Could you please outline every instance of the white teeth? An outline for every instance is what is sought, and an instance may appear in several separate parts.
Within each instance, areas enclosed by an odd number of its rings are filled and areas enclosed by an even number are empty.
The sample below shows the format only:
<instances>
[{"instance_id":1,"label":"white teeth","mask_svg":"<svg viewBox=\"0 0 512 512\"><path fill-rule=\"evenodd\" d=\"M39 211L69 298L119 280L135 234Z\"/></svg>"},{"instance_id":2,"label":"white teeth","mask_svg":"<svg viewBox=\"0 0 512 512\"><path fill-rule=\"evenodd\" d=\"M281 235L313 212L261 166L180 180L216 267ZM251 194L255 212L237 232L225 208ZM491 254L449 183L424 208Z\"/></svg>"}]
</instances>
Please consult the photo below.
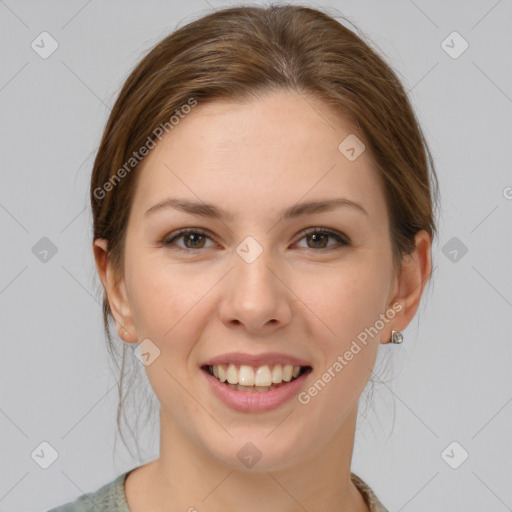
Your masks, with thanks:
<instances>
[{"instance_id":1,"label":"white teeth","mask_svg":"<svg viewBox=\"0 0 512 512\"><path fill-rule=\"evenodd\" d=\"M265 365L255 368L248 365L241 365L238 367L231 362L226 369L225 365L215 365L211 367L214 376L222 382L226 382L236 390L239 386L243 386L243 390L247 391L247 388L252 388L256 391L267 391L274 388L273 384L280 384L283 382L289 382L294 378L298 377L301 370L301 366L285 365L277 364L273 366L272 371L269 365Z\"/></svg>"},{"instance_id":2,"label":"white teeth","mask_svg":"<svg viewBox=\"0 0 512 512\"><path fill-rule=\"evenodd\" d=\"M287 382L288 382L292 379L293 367L292 365L285 365L283 368L283 380Z\"/></svg>"},{"instance_id":3,"label":"white teeth","mask_svg":"<svg viewBox=\"0 0 512 512\"><path fill-rule=\"evenodd\" d=\"M275 365L272 372L272 382L274 383L278 383L282 382L282 366L280 365Z\"/></svg>"},{"instance_id":4,"label":"white teeth","mask_svg":"<svg viewBox=\"0 0 512 512\"><path fill-rule=\"evenodd\" d=\"M269 387L272 383L272 376L268 364L258 368L256 372L255 379L255 385L258 386Z\"/></svg>"},{"instance_id":5,"label":"white teeth","mask_svg":"<svg viewBox=\"0 0 512 512\"><path fill-rule=\"evenodd\" d=\"M228 366L226 377L227 375L227 381L231 384L238 384L238 372L236 367L233 363Z\"/></svg>"},{"instance_id":6,"label":"white teeth","mask_svg":"<svg viewBox=\"0 0 512 512\"><path fill-rule=\"evenodd\" d=\"M254 386L255 382L255 374L253 368L249 366L245 365L241 365L238 374L238 384L246 386Z\"/></svg>"}]
</instances>

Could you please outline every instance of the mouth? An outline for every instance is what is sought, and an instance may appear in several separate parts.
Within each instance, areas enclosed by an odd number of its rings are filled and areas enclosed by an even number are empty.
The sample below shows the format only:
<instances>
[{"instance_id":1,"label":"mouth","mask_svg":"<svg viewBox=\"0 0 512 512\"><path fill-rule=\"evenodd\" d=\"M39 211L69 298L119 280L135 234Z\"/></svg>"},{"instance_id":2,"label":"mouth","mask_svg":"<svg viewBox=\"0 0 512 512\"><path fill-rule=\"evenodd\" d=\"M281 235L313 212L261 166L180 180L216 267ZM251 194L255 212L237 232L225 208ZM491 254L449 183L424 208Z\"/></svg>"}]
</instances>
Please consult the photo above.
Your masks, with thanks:
<instances>
[{"instance_id":1,"label":"mouth","mask_svg":"<svg viewBox=\"0 0 512 512\"><path fill-rule=\"evenodd\" d=\"M249 393L262 393L271 391L287 385L312 371L312 367L286 364L280 364L264 365L256 367L245 365L231 364L202 365L201 369L216 379L221 383L237 391L241 391Z\"/></svg>"}]
</instances>

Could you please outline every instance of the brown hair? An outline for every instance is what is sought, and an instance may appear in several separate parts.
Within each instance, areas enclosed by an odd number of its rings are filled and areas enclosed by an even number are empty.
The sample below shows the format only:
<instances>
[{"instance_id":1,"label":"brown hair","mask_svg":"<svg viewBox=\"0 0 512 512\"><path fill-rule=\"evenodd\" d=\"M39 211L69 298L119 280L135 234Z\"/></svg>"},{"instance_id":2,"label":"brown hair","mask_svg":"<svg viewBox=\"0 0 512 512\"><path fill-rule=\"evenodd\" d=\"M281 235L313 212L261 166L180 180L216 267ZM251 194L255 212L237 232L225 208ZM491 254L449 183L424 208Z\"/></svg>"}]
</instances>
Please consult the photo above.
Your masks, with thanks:
<instances>
[{"instance_id":1,"label":"brown hair","mask_svg":"<svg viewBox=\"0 0 512 512\"><path fill-rule=\"evenodd\" d=\"M438 188L432 157L404 89L394 72L368 43L325 12L299 5L271 5L267 7L231 7L211 13L176 30L154 47L135 68L126 81L110 114L93 167L91 185L94 239L107 239L109 257L118 276L122 276L124 247L127 222L136 185L138 159L132 160L141 148L155 144L160 137L159 127L166 126L193 100L200 103L223 99L242 101L276 89L293 91L319 100L351 120L361 133L383 184L389 213L394 263L399 267L403 255L414 250L414 235L424 229L434 238L436 230L435 222ZM105 291L103 297L104 326L111 354L113 343L109 328L110 307ZM119 390L118 427L123 400L122 387L126 350L124 343Z\"/></svg>"}]
</instances>

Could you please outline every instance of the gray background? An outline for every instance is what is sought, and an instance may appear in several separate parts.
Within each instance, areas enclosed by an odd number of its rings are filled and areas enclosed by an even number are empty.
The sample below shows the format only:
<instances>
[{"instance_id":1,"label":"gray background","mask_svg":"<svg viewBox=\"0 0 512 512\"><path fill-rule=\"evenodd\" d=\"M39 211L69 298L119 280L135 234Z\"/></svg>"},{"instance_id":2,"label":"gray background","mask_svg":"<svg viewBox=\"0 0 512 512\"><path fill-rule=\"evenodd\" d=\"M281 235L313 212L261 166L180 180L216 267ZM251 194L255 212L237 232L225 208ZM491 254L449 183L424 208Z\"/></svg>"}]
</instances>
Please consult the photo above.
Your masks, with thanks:
<instances>
[{"instance_id":1,"label":"gray background","mask_svg":"<svg viewBox=\"0 0 512 512\"><path fill-rule=\"evenodd\" d=\"M375 388L374 404L359 419L352 470L368 482L390 511L512 511L511 362L512 293L511 250L512 175L509 162L512 131L512 73L510 65L512 1L354 1L310 2L310 6L334 6L363 30L396 69L408 89L434 154L441 183L442 212L439 220L440 238L433 251L435 271L418 315L404 333L404 345L381 347L375 375L387 375ZM92 162L109 110L124 79L143 54L172 30L209 11L235 3L194 0L185 2L57 1L39 2L0 0L1 71L0 86L2 161L1 165L0 220L2 239L0 275L0 306L2 337L0 384L0 511L41 511L95 490L142 461L132 459L119 442L116 458L111 454L115 435L116 380L104 344L99 293L93 267L88 190ZM469 43L469 48L456 59L447 54L441 43L455 30ZM53 54L44 60L30 46L46 30L60 45ZM30 454L46 440L59 456L46 470ZM158 455L158 425L141 439L145 463ZM47 237L58 250L43 257ZM452 53L461 49L461 39L448 40ZM460 461L464 449L470 457L456 469L449 467Z\"/></svg>"}]
</instances>

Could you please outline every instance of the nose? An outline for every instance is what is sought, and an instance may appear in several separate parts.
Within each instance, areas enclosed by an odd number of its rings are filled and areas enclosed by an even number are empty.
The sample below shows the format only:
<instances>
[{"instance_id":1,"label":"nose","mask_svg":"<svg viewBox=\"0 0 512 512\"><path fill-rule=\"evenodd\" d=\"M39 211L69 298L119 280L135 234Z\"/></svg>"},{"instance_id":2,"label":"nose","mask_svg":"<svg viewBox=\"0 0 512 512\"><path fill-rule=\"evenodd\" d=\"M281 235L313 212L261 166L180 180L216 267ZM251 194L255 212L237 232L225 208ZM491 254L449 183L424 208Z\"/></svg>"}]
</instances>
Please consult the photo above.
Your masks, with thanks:
<instances>
[{"instance_id":1,"label":"nose","mask_svg":"<svg viewBox=\"0 0 512 512\"><path fill-rule=\"evenodd\" d=\"M235 254L233 260L234 267L224 281L224 287L220 309L220 315L223 322L230 328L236 325L241 325L249 332L254 333L267 334L282 327L290 322L292 314L291 305L293 294L286 286L284 276L274 269L280 268L271 258L269 250L264 250L255 260L250 262Z\"/></svg>"}]
</instances>

